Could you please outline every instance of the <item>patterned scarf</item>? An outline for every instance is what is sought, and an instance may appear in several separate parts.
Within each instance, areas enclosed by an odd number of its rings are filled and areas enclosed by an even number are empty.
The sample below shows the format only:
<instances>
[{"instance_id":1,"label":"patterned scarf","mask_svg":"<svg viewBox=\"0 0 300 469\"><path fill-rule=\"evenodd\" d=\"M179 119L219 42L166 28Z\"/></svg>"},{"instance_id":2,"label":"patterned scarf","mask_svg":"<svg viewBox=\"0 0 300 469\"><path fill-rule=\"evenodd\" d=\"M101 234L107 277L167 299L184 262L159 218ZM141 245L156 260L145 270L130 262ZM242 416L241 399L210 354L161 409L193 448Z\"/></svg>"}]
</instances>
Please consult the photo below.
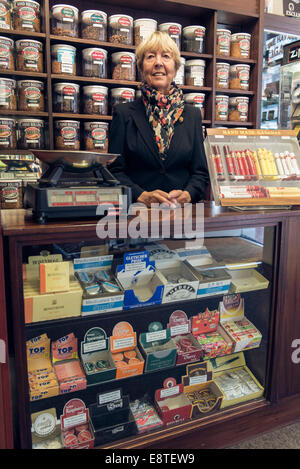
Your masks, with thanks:
<instances>
[{"instance_id":1,"label":"patterned scarf","mask_svg":"<svg viewBox=\"0 0 300 469\"><path fill-rule=\"evenodd\" d=\"M160 156L164 159L165 157L165 153L169 148L174 132L174 125L178 119L181 123L183 121L182 114L184 106L183 94L181 89L179 89L175 83L172 83L168 96L163 94L157 90L148 86L145 82L141 84L142 97L149 122L154 131L156 144L157 144Z\"/></svg>"}]
</instances>

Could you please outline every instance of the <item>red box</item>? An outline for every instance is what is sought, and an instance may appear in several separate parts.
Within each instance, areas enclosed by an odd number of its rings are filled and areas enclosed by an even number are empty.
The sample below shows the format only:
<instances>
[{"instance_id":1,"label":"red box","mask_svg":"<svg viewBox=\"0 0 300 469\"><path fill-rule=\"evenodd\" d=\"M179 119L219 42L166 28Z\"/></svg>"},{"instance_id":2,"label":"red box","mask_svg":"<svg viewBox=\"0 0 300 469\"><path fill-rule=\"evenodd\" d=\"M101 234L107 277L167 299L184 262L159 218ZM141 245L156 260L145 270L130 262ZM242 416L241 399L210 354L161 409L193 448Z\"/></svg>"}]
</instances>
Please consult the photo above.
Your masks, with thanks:
<instances>
[{"instance_id":1,"label":"red box","mask_svg":"<svg viewBox=\"0 0 300 469\"><path fill-rule=\"evenodd\" d=\"M167 378L163 384L163 389L156 390L155 395L155 405L158 413L162 421L164 426L166 426L177 423L180 423L190 418L192 406L190 402L184 393L184 387L183 383L177 385L175 378Z\"/></svg>"},{"instance_id":2,"label":"red box","mask_svg":"<svg viewBox=\"0 0 300 469\"><path fill-rule=\"evenodd\" d=\"M75 399L77 398L69 400L65 405L61 417L62 442L65 449L88 449L94 447L94 439L95 441L93 430L89 418L89 412L84 403L81 399Z\"/></svg>"}]
</instances>

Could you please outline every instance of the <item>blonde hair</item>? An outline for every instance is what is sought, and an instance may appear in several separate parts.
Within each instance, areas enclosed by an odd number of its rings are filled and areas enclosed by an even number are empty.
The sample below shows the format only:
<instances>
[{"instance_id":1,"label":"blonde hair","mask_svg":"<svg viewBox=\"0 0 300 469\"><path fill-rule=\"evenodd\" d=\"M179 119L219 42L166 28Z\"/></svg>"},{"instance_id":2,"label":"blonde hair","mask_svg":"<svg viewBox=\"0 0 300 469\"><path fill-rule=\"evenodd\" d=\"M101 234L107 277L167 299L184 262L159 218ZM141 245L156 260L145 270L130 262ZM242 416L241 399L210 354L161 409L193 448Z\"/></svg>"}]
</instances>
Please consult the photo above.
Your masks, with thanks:
<instances>
[{"instance_id":1,"label":"blonde hair","mask_svg":"<svg viewBox=\"0 0 300 469\"><path fill-rule=\"evenodd\" d=\"M138 69L142 74L143 70L143 62L145 54L150 51L153 52L157 51L161 51L170 52L175 63L175 67L176 73L181 65L181 61L180 54L179 50L173 39L165 32L155 31L146 39L139 44L136 49L135 53L136 57L136 61Z\"/></svg>"}]
</instances>

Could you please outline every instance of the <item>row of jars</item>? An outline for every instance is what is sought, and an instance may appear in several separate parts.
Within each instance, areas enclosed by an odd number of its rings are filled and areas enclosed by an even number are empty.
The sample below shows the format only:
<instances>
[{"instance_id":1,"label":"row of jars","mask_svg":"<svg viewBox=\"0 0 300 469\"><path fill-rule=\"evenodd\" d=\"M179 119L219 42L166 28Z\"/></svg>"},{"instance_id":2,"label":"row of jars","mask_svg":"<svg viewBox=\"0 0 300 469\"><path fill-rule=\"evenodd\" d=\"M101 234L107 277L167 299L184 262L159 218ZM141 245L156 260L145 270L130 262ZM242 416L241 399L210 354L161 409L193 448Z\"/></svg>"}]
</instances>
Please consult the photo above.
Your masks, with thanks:
<instances>
[{"instance_id":1,"label":"row of jars","mask_svg":"<svg viewBox=\"0 0 300 469\"><path fill-rule=\"evenodd\" d=\"M13 29L17 31L23 31L40 32L40 5L38 2L31 0L14 0L11 2L8 0L0 0L0 28L8 30Z\"/></svg>"},{"instance_id":2,"label":"row of jars","mask_svg":"<svg viewBox=\"0 0 300 469\"><path fill-rule=\"evenodd\" d=\"M43 72L43 46L42 42L30 39L23 38L14 42L11 38L0 36L0 70L9 70Z\"/></svg>"},{"instance_id":3,"label":"row of jars","mask_svg":"<svg viewBox=\"0 0 300 469\"><path fill-rule=\"evenodd\" d=\"M216 50L218 56L229 56L237 58L241 58L246 59L250 58L251 50L251 34L243 32L237 33L232 34L230 30L226 29L218 29L216 33Z\"/></svg>"},{"instance_id":4,"label":"row of jars","mask_svg":"<svg viewBox=\"0 0 300 469\"><path fill-rule=\"evenodd\" d=\"M215 121L225 121L244 122L248 122L249 106L249 96L242 96L230 97L225 95L217 94L215 100L216 104L215 111Z\"/></svg>"},{"instance_id":5,"label":"row of jars","mask_svg":"<svg viewBox=\"0 0 300 469\"><path fill-rule=\"evenodd\" d=\"M230 65L229 63L221 62L216 62L216 87L218 88L243 90L247 91L249 89L250 65L246 64L238 64Z\"/></svg>"}]
</instances>

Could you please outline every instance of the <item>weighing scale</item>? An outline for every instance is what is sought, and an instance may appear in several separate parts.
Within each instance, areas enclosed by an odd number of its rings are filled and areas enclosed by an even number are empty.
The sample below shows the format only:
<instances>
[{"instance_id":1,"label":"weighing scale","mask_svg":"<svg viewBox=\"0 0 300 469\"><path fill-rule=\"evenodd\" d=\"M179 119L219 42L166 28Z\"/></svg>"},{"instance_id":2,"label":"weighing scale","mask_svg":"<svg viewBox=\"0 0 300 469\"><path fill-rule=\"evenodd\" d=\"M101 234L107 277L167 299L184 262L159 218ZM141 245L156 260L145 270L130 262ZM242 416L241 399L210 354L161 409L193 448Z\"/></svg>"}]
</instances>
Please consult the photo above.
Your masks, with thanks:
<instances>
[{"instance_id":1,"label":"weighing scale","mask_svg":"<svg viewBox=\"0 0 300 469\"><path fill-rule=\"evenodd\" d=\"M24 195L24 208L32 208L34 218L43 225L48 219L68 219L89 218L97 216L97 206L104 204L110 207L101 215L118 215L120 210L127 209L131 202L131 188L121 185L105 166L114 161L119 155L115 154L74 151L32 150L33 154L40 160L48 166L38 183L28 183ZM65 173L75 173L75 178L69 174ZM94 177L90 177L87 173L93 173Z\"/></svg>"}]
</instances>

